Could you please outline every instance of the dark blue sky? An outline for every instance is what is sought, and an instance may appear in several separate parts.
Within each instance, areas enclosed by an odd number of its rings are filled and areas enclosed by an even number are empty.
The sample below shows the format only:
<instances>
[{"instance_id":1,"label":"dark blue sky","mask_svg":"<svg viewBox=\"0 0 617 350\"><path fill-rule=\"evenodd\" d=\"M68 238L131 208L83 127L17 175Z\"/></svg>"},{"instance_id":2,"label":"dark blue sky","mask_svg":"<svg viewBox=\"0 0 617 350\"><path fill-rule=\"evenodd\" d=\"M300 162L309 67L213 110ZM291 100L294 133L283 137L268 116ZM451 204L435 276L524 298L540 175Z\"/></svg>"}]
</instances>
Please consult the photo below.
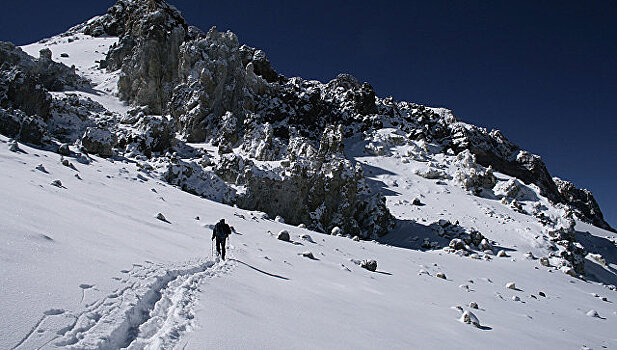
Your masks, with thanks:
<instances>
[{"instance_id":1,"label":"dark blue sky","mask_svg":"<svg viewBox=\"0 0 617 350\"><path fill-rule=\"evenodd\" d=\"M608 1L453 2L449 1L398 2L338 1L218 1L214 2L171 0L183 13L189 23L206 30L214 24L221 30L232 29L242 42L265 50L277 72L287 75L328 81L341 72L347 72L373 85L378 95L452 109L458 118L484 127L501 129L510 139L524 148L542 156L552 174L574 182L577 186L592 189L610 225L617 226L617 119L614 105L617 100L617 5ZM4 4L0 17L0 39L22 44L58 33L97 14L101 14L116 1L44 1L22 0Z\"/></svg>"}]
</instances>

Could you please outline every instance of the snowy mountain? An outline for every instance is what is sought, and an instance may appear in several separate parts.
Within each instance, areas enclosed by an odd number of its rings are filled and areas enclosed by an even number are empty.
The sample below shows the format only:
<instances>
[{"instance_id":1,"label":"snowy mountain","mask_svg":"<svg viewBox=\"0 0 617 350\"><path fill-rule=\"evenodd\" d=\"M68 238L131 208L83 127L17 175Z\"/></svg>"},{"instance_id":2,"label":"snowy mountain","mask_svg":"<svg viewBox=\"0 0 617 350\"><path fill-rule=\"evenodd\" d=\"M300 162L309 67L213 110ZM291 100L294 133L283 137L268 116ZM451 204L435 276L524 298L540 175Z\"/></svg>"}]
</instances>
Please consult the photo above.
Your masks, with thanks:
<instances>
[{"instance_id":1,"label":"snowy mountain","mask_svg":"<svg viewBox=\"0 0 617 350\"><path fill-rule=\"evenodd\" d=\"M376 96L372 86L343 73L328 83L285 77L275 71L263 51L241 44L235 34L211 29L206 33L187 24L177 9L161 0L120 0L105 13L54 37L21 47L0 42L0 185L2 189L2 281L0 347L10 349L59 348L87 349L232 348L525 348L616 348L617 233L606 223L592 193L551 175L539 156L520 149L497 130L488 130L459 121L450 111ZM222 217L233 226L228 261L218 261L210 250L212 227Z\"/></svg>"}]
</instances>

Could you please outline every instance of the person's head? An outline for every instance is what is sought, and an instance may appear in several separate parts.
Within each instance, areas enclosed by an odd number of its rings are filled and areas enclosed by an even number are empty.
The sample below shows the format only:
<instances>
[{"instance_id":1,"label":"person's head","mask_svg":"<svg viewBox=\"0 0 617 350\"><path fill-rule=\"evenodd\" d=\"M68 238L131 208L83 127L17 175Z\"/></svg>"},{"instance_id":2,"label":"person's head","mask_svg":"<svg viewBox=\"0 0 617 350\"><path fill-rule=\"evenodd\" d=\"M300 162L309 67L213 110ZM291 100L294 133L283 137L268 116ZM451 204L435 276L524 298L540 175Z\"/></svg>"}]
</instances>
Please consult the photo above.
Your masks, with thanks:
<instances>
[{"instance_id":1,"label":"person's head","mask_svg":"<svg viewBox=\"0 0 617 350\"><path fill-rule=\"evenodd\" d=\"M225 223L225 219L223 218L221 219L220 220L221 223Z\"/></svg>"}]
</instances>

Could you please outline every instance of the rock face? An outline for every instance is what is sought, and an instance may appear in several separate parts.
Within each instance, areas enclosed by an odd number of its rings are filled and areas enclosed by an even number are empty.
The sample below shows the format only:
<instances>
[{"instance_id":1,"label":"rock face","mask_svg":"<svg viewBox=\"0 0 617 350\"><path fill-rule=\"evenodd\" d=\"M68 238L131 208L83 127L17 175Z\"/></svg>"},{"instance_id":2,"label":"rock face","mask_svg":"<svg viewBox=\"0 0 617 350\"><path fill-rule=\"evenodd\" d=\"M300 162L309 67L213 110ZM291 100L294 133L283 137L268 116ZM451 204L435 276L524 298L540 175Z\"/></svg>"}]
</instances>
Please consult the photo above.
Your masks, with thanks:
<instances>
[{"instance_id":1,"label":"rock face","mask_svg":"<svg viewBox=\"0 0 617 350\"><path fill-rule=\"evenodd\" d=\"M578 216L596 226L616 232L604 219L603 215L592 193L586 189L578 189L571 183L556 177L553 180L557 186L559 192L564 199L566 203L570 205Z\"/></svg>"},{"instance_id":2,"label":"rock face","mask_svg":"<svg viewBox=\"0 0 617 350\"><path fill-rule=\"evenodd\" d=\"M188 26L177 9L161 0L142 1L138 0L120 0L108 10L107 14L90 23L83 28L84 33L96 36L105 34L120 37L118 45L109 50L106 61L108 69L113 70L121 69L121 73L118 86L121 97L131 103L149 106L154 114L162 114L170 97L178 77L178 68L180 46L188 36Z\"/></svg>"},{"instance_id":3,"label":"rock face","mask_svg":"<svg viewBox=\"0 0 617 350\"><path fill-rule=\"evenodd\" d=\"M538 185L542 191L543 195L555 202L561 202L561 197L547 170L545 165L539 156L530 153L522 150L517 146L509 141L499 130L493 130L487 133L486 129L459 124L451 125L451 130L452 140L451 145L456 152L460 152L467 149L474 154L479 164L486 166L490 166L496 170L517 178L528 184L531 183Z\"/></svg>"},{"instance_id":4,"label":"rock face","mask_svg":"<svg viewBox=\"0 0 617 350\"><path fill-rule=\"evenodd\" d=\"M216 136L218 131L228 126L227 137L223 142L235 143L238 139L228 137L238 133L237 126L242 125L245 113L243 109L245 96L245 85L246 75L237 38L232 32L220 33L215 28L211 28L204 38L185 42L180 48L178 70L179 80L171 96L170 112L178 122L179 131L186 136L189 141L199 142L205 140L209 136ZM222 124L220 119L225 115Z\"/></svg>"},{"instance_id":5,"label":"rock face","mask_svg":"<svg viewBox=\"0 0 617 350\"><path fill-rule=\"evenodd\" d=\"M69 87L74 88L85 87L89 84L75 73L74 69L53 61L51 51L47 49L41 51L40 58L34 59L11 43L0 42L0 133L10 137L14 137L23 142L40 145L47 141L48 122L53 109L51 96L47 91L61 91Z\"/></svg>"}]
</instances>

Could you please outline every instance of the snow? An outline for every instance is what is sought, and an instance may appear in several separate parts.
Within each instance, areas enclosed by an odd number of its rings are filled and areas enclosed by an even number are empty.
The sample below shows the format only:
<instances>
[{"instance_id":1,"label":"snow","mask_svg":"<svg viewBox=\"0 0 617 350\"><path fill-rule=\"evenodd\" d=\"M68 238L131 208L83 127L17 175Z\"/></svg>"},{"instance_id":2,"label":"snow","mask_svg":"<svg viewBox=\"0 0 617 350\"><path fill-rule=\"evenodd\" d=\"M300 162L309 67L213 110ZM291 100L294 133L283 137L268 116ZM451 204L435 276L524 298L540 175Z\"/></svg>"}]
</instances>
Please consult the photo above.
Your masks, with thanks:
<instances>
[{"instance_id":1,"label":"snow","mask_svg":"<svg viewBox=\"0 0 617 350\"><path fill-rule=\"evenodd\" d=\"M49 48L52 52L52 59L57 62L61 62L68 66L74 65L77 73L92 81L92 91L77 91L55 92L50 93L56 98L64 96L68 93L73 93L83 97L88 97L104 106L111 111L123 115L131 108L117 97L117 85L120 71L110 72L99 68L97 61L105 60L109 47L118 42L118 37L93 37L79 33L71 36L57 36L21 47L22 50L33 57L38 58L40 49ZM61 53L67 53L69 57L61 57Z\"/></svg>"},{"instance_id":2,"label":"snow","mask_svg":"<svg viewBox=\"0 0 617 350\"><path fill-rule=\"evenodd\" d=\"M346 139L345 155L362 167L370 187L385 194L388 207L398 222L393 232L373 242L343 237L339 228L328 235L285 224L283 218L270 220L263 213L246 211L194 196L162 181L155 164L92 157L92 162L40 150L0 137L0 241L0 349L102 348L159 349L317 348L398 349L421 348L617 348L616 234L576 221L576 238L587 250L585 279L576 278L573 270L552 264L548 257L553 248L543 224L530 213L537 211L559 223L565 210L547 201L536 186L526 185L509 176L495 172L497 186L474 193L462 187L454 175L465 165L433 143L408 141L394 128L384 128L365 138ZM93 91L54 92L56 98L72 92L90 98L123 117L129 108L117 98L118 72L101 71L97 64L118 38L79 35L59 36L21 48L36 58L42 48L51 48L54 60L75 66L78 72L92 81ZM229 238L228 260L220 263L212 255L211 228L222 217L236 230ZM448 253L449 239L442 237L447 226L480 231L485 238L475 252L466 244L458 244L459 252ZM264 171L280 167L280 161L255 161ZM188 144L218 157L215 146L207 144ZM375 272L360 267L362 262L377 261ZM272 232L288 232L290 240L279 240ZM522 209L516 211L509 199L516 199ZM434 109L439 114L452 116L447 109ZM209 185L200 192L216 191ZM72 167L61 164L64 158Z\"/></svg>"},{"instance_id":3,"label":"snow","mask_svg":"<svg viewBox=\"0 0 617 350\"><path fill-rule=\"evenodd\" d=\"M509 251L513 259L477 260L437 251L425 251L322 234L265 219L260 215L199 198L167 185L139 170L136 164L97 158L87 166L74 161L77 171L60 164L60 155L19 145L25 153L9 152L7 139L0 136L0 188L2 192L0 234L4 243L0 249L2 282L0 348L13 349L69 347L80 348L113 348L130 344L130 348L306 348L447 348L463 346L557 348L617 346L614 331L617 321L614 305L592 294L615 300L615 292L596 282L576 279L523 258L527 248ZM230 237L230 260L217 264L211 257L210 227L223 216L237 232ZM473 312L481 321L481 327L466 327L457 320L462 316L451 305L469 305L471 301L483 306ZM349 260L376 259L379 263L377 272L369 272ZM578 224L593 240L612 234L584 224ZM270 232L289 231L293 242L279 241ZM613 257L605 253L608 268L596 265L606 272L615 267ZM65 189L48 185L53 179L60 179ZM469 200L469 194L460 194L451 200ZM596 310L602 318L586 316L589 310ZM503 288L507 283L515 281L517 289ZM155 219L161 212L170 223ZM523 246L526 239L510 239ZM309 250L315 259L301 256ZM439 274L447 274L447 279L434 278ZM36 170L40 164L47 171Z\"/></svg>"}]
</instances>

